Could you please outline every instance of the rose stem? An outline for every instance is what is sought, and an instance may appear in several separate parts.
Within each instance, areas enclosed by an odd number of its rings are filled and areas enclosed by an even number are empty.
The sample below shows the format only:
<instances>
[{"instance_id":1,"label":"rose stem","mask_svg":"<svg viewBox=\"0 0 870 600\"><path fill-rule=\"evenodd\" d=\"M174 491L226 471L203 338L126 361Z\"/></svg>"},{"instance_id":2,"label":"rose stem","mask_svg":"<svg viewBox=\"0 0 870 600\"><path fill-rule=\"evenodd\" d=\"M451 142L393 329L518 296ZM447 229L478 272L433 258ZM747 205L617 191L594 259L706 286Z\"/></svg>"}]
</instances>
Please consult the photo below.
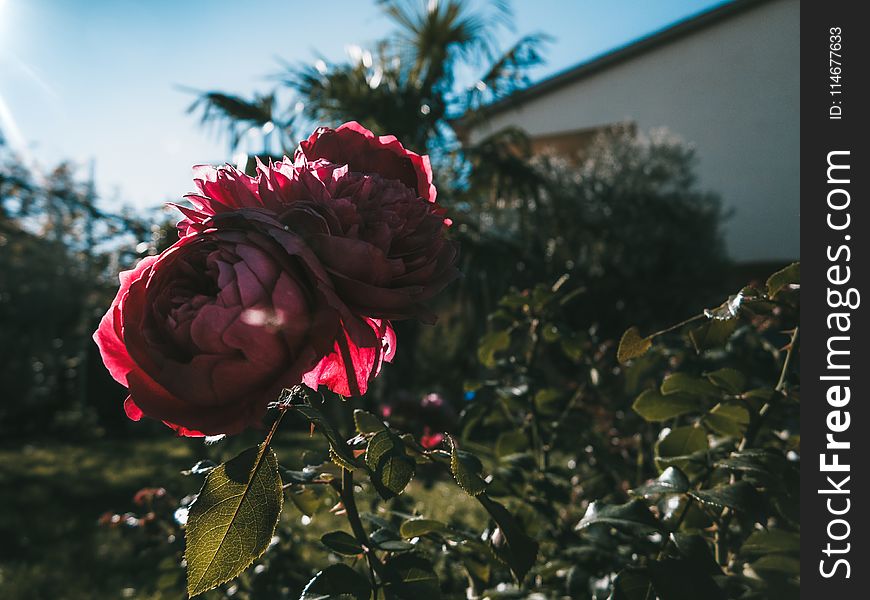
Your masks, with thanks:
<instances>
[{"instance_id":1,"label":"rose stem","mask_svg":"<svg viewBox=\"0 0 870 600\"><path fill-rule=\"evenodd\" d=\"M381 570L382 566L372 547L360 517L354 495L354 486L353 471L342 467L342 482L340 488L337 488L351 528L358 542L363 545L369 568L369 574L374 594L377 598L377 581L375 577L375 572ZM362 398L346 336L342 330L337 341L345 369L349 390L352 398Z\"/></svg>"}]
</instances>

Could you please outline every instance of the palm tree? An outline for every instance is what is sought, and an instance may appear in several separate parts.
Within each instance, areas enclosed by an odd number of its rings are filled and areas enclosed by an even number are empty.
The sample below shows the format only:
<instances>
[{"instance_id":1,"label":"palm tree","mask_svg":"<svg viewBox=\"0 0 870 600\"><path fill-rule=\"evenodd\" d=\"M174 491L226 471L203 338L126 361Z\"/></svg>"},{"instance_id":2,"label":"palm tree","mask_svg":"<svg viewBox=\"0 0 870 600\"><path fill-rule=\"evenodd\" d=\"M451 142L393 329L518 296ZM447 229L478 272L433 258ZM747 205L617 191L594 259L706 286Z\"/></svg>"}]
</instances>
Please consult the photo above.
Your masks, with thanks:
<instances>
[{"instance_id":1,"label":"palm tree","mask_svg":"<svg viewBox=\"0 0 870 600\"><path fill-rule=\"evenodd\" d=\"M466 0L378 0L378 4L396 27L395 34L378 44L372 51L353 48L349 61L330 64L321 58L313 65L287 66L280 79L290 90L303 117L312 122L334 124L354 119L376 132L396 135L406 146L435 155L456 143L457 137L451 120L484 103L498 98L527 83L529 68L542 63L541 48L548 38L543 33L523 36L505 52L498 52L498 33L511 27L512 17L508 4L503 0L486 3L482 9L473 9ZM293 119L282 121L276 119L275 93L246 100L236 96L213 91L200 94L189 111L201 113L204 124L221 124L229 134L231 149L237 150L245 130L271 122L288 138ZM456 80L456 72L481 73L470 85L461 85ZM296 110L286 110L283 114L294 115Z\"/></svg>"}]
</instances>

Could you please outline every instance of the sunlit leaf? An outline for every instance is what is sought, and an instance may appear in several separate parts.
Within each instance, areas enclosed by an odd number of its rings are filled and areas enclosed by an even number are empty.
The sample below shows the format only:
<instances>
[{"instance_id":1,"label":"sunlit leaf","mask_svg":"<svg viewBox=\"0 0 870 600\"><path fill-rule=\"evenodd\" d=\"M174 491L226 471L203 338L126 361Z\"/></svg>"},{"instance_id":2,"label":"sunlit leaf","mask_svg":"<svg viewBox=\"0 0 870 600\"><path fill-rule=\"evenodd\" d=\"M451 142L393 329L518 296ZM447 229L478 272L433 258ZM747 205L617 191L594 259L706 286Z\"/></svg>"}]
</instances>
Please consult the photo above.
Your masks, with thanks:
<instances>
[{"instance_id":1,"label":"sunlit leaf","mask_svg":"<svg viewBox=\"0 0 870 600\"><path fill-rule=\"evenodd\" d=\"M400 528L400 533L402 537L408 539L425 535L431 533L439 533L447 530L448 526L440 521L429 519L413 519L403 522Z\"/></svg>"},{"instance_id":2,"label":"sunlit leaf","mask_svg":"<svg viewBox=\"0 0 870 600\"><path fill-rule=\"evenodd\" d=\"M356 429L359 434L373 434L386 429L386 427L381 419L369 412L359 409L355 409L353 415L354 421Z\"/></svg>"},{"instance_id":3,"label":"sunlit leaf","mask_svg":"<svg viewBox=\"0 0 870 600\"><path fill-rule=\"evenodd\" d=\"M275 530L283 501L282 483L278 473L276 456L269 446L262 445L258 448L251 448L210 472L195 502L191 505L186 528L186 556L188 579L188 595L195 596L237 576L267 549Z\"/></svg>"},{"instance_id":4,"label":"sunlit leaf","mask_svg":"<svg viewBox=\"0 0 870 600\"><path fill-rule=\"evenodd\" d=\"M472 496L476 496L482 493L486 488L486 483L480 475L482 468L479 460L471 454L460 451L454 439L450 436L447 437L451 447L450 464L451 472L459 485L465 492Z\"/></svg>"},{"instance_id":5,"label":"sunlit leaf","mask_svg":"<svg viewBox=\"0 0 870 600\"><path fill-rule=\"evenodd\" d=\"M630 360L641 356L647 352L652 344L652 337L641 338L637 327L632 327L625 331L620 341L617 351L617 358L620 363L623 364Z\"/></svg>"},{"instance_id":6,"label":"sunlit leaf","mask_svg":"<svg viewBox=\"0 0 870 600\"><path fill-rule=\"evenodd\" d=\"M375 434L368 442L365 457L365 461L372 474L372 480L381 496L388 499L401 493L414 476L416 467L414 459L407 455L402 440L386 429Z\"/></svg>"}]
</instances>

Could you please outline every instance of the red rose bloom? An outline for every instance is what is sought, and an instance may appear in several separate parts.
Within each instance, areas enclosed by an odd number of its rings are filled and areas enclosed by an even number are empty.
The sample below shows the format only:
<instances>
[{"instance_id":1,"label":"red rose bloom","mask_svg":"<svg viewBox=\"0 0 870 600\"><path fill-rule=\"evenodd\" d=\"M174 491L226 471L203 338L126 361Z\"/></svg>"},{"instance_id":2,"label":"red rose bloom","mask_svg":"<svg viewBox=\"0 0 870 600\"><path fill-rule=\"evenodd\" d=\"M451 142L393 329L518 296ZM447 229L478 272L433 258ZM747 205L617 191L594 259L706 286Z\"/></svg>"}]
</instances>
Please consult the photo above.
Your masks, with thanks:
<instances>
[{"instance_id":1,"label":"red rose bloom","mask_svg":"<svg viewBox=\"0 0 870 600\"><path fill-rule=\"evenodd\" d=\"M137 421L143 414L162 420L183 435L208 435L237 432L260 421L270 401L274 401L283 386L295 384L331 349L339 327L339 316L325 296L330 293L328 276L302 239L276 224L273 236L225 221L220 228L205 229L202 233L182 239L158 257L146 257L133 270L120 273L121 288L94 336L109 372L120 383L129 388L130 395L124 405L128 416Z\"/></svg>"},{"instance_id":2,"label":"red rose bloom","mask_svg":"<svg viewBox=\"0 0 870 600\"><path fill-rule=\"evenodd\" d=\"M187 196L194 208L178 206L185 218L178 224L182 239L158 258L145 259L134 271L123 274L119 294L95 335L108 368L119 382L129 387L128 414L135 419L143 413L175 425L183 434L234 432L258 421L280 387L303 382L314 388L321 384L342 395L365 393L369 382L393 356L396 338L388 320L415 317L432 322L434 317L423 304L459 274L455 267L456 247L445 239L444 211L436 204L428 158L406 151L393 137L377 137L353 122L335 130L321 129L299 147L295 160L262 165L254 178L231 168L197 167L195 180L200 193Z\"/></svg>"},{"instance_id":3,"label":"red rose bloom","mask_svg":"<svg viewBox=\"0 0 870 600\"><path fill-rule=\"evenodd\" d=\"M376 174L385 179L400 181L408 187L416 191L416 195L430 202L435 202L436 194L430 162L428 156L422 156L405 149L395 136L376 136L356 122L348 122L333 130L325 127L320 128L305 141L301 142L295 156L296 164L323 159L336 165L347 165L350 171L367 174Z\"/></svg>"}]
</instances>

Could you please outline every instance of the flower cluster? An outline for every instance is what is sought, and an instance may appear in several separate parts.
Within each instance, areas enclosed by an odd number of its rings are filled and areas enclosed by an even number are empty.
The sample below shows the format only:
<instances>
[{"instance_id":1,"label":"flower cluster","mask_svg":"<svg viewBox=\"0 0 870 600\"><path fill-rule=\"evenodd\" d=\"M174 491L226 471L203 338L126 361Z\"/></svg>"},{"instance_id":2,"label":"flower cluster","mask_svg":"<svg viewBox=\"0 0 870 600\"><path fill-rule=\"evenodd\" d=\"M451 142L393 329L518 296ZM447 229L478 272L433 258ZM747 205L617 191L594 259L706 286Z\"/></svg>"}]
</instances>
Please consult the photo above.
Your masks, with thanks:
<instances>
[{"instance_id":1,"label":"flower cluster","mask_svg":"<svg viewBox=\"0 0 870 600\"><path fill-rule=\"evenodd\" d=\"M302 382L312 387L323 385L341 395L361 394L396 350L391 320L413 318L432 323L434 316L424 304L458 275L455 265L457 249L444 235L448 222L437 202L428 158L407 150L392 136L378 137L353 121L335 129L321 128L299 146L293 159L259 165L253 178L231 167L196 167L195 177L198 193L187 196L192 206L176 206L184 216L179 225L180 240L158 256L144 258L133 270L120 273L120 289L94 336L110 375L130 390L124 409L134 421L145 415L163 421L183 436L235 433L260 422L267 407L281 388Z\"/></svg>"}]
</instances>

